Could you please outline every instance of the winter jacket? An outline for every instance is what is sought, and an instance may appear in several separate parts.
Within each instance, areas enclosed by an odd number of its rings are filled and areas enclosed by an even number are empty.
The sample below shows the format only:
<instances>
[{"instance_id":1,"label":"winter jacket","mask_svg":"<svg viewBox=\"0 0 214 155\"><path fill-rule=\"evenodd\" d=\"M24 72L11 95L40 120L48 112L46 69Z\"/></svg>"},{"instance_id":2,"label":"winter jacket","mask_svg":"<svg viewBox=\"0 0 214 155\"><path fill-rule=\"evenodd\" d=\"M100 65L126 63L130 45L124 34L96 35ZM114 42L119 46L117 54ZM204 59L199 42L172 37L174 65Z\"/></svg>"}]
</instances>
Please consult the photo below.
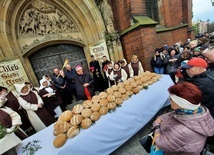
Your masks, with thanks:
<instances>
[{"instance_id":1,"label":"winter jacket","mask_svg":"<svg viewBox=\"0 0 214 155\"><path fill-rule=\"evenodd\" d=\"M160 68L164 67L164 58L159 56L154 56L156 57L152 57L150 64L151 62L151 66Z\"/></svg>"},{"instance_id":2,"label":"winter jacket","mask_svg":"<svg viewBox=\"0 0 214 155\"><path fill-rule=\"evenodd\" d=\"M190 115L185 114L181 115L174 113L176 112L171 112L161 115L160 118L162 121L160 124L160 128L155 131L155 134L160 133L160 135L156 138L155 142L158 147L165 152L165 155L177 155L175 154L184 155L199 155L202 150L203 150L207 137L210 136L214 135L214 120L210 114L208 109L206 107L202 107L202 113ZM154 121L153 126L155 126L158 124Z\"/></svg>"}]
</instances>

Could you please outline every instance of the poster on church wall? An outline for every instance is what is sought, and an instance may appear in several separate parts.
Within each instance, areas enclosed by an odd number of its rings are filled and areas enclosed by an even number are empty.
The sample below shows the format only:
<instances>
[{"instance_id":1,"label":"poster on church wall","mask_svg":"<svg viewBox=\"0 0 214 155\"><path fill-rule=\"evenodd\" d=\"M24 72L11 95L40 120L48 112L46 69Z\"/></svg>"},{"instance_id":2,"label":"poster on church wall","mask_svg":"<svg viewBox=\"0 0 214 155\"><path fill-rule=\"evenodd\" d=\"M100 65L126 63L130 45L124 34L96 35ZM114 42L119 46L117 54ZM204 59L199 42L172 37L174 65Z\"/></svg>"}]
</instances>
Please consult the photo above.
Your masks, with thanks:
<instances>
[{"instance_id":1,"label":"poster on church wall","mask_svg":"<svg viewBox=\"0 0 214 155\"><path fill-rule=\"evenodd\" d=\"M16 83L23 83L27 81L29 81L25 71L20 60L18 59L14 59L16 60L6 61L0 62L0 85L9 89L10 90L14 90L13 84Z\"/></svg>"},{"instance_id":2,"label":"poster on church wall","mask_svg":"<svg viewBox=\"0 0 214 155\"><path fill-rule=\"evenodd\" d=\"M94 55L95 59L99 61L101 64L102 60L102 57L105 56L106 56L107 60L110 60L109 54L107 48L105 40L100 40L99 42L92 44L89 45L90 54L93 55Z\"/></svg>"}]
</instances>

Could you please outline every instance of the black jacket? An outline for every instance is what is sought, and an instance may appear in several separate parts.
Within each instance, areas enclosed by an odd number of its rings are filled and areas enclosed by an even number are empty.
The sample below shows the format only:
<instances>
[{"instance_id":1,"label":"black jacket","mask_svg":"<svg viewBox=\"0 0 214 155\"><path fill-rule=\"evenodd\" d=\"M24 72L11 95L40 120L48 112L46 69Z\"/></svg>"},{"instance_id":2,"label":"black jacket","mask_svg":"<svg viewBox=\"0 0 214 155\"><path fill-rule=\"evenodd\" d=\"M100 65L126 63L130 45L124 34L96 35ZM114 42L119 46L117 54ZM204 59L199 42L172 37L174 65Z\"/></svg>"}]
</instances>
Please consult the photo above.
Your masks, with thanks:
<instances>
[{"instance_id":1,"label":"black jacket","mask_svg":"<svg viewBox=\"0 0 214 155\"><path fill-rule=\"evenodd\" d=\"M214 71L208 70L204 72L191 78L187 78L187 81L192 83L196 85L201 90L202 94L202 100L201 104L205 106L209 109L213 108L214 106Z\"/></svg>"}]
</instances>

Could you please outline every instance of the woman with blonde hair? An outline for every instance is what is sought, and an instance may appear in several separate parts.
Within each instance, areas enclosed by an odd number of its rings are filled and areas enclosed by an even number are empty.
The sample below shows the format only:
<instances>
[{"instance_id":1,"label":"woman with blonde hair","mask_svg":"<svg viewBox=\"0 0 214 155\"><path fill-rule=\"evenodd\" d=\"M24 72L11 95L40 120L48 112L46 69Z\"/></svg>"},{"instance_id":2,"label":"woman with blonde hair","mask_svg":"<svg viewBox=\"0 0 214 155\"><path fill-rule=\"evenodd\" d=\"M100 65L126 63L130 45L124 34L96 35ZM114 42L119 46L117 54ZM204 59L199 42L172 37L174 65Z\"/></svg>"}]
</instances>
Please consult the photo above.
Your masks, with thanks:
<instances>
[{"instance_id":1,"label":"woman with blonde hair","mask_svg":"<svg viewBox=\"0 0 214 155\"><path fill-rule=\"evenodd\" d=\"M155 142L158 147L165 152L165 155L200 155L204 147L207 137L214 135L214 120L210 113L208 109L200 104L202 98L202 94L196 85L187 82L183 82L172 86L168 89L170 96L171 108L175 111L164 114L160 116L154 121L153 126L155 130Z\"/></svg>"}]
</instances>

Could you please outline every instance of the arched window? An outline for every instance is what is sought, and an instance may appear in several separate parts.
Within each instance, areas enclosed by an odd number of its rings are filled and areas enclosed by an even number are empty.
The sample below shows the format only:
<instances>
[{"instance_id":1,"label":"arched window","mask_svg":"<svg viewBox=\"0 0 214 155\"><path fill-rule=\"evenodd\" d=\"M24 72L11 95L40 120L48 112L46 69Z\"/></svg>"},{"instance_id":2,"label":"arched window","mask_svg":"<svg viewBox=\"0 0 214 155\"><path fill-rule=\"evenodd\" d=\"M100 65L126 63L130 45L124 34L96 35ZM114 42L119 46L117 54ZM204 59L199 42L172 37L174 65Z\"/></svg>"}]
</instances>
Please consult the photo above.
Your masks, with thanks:
<instances>
[{"instance_id":1,"label":"arched window","mask_svg":"<svg viewBox=\"0 0 214 155\"><path fill-rule=\"evenodd\" d=\"M147 16L154 20L154 21L159 22L159 17L158 4L158 0L145 0L146 6L146 12Z\"/></svg>"}]
</instances>

